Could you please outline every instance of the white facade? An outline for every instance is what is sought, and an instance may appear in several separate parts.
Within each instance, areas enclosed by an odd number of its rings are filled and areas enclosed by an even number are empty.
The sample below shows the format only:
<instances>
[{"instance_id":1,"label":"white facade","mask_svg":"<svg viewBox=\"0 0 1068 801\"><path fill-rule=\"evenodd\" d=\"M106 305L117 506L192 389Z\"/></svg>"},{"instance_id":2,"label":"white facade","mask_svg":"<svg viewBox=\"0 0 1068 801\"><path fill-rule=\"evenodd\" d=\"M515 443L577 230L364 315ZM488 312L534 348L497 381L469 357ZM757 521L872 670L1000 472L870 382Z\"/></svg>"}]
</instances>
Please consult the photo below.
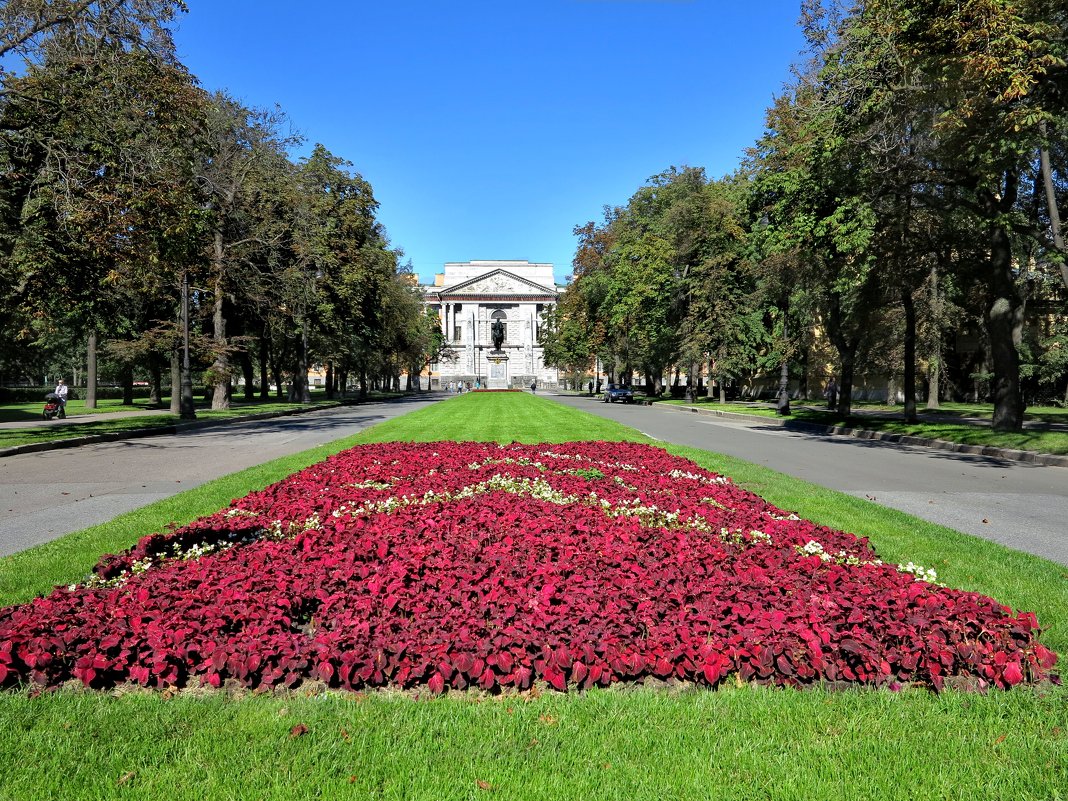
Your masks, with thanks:
<instances>
[{"instance_id":1,"label":"white facade","mask_svg":"<svg viewBox=\"0 0 1068 801\"><path fill-rule=\"evenodd\" d=\"M552 264L521 261L472 261L446 263L442 274L437 275L433 286L423 286L424 302L438 314L443 334L453 356L431 366L432 383L444 389L449 383L463 382L490 388L528 387L535 379L539 384L554 386L558 378L557 369L544 366L540 334L544 326L544 314L556 305L562 288L555 285ZM490 328L498 318L505 325L505 339L499 352L494 349Z\"/></svg>"}]
</instances>

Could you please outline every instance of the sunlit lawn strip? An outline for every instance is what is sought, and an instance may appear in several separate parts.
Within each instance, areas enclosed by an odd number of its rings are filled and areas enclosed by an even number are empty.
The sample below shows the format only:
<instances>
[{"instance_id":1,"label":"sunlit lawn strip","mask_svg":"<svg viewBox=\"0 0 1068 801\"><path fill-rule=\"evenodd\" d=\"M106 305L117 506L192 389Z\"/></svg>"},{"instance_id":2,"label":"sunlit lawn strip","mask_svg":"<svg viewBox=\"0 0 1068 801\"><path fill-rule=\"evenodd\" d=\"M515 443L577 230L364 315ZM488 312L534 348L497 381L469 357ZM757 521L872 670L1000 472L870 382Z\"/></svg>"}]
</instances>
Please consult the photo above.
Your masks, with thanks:
<instances>
[{"instance_id":1,"label":"sunlit lawn strip","mask_svg":"<svg viewBox=\"0 0 1068 801\"><path fill-rule=\"evenodd\" d=\"M863 429L935 439L964 444L1030 451L1049 454L1068 454L1068 433L1060 431L1025 430L1017 432L994 431L988 428L963 424L933 422L912 424L897 420L858 418L849 418L846 425Z\"/></svg>"},{"instance_id":2,"label":"sunlit lawn strip","mask_svg":"<svg viewBox=\"0 0 1068 801\"><path fill-rule=\"evenodd\" d=\"M1047 801L1061 797L1068 782L1068 706L1063 695L1018 691L988 693L794 692L747 687L677 694L642 690L489 697L448 696L430 700L388 694L225 697L142 693L119 695L63 692L32 698L8 693L0 697L0 797L21 800L117 798L157 801L161 798L344 799L582 799L748 799L764 801L918 800Z\"/></svg>"},{"instance_id":3,"label":"sunlit lawn strip","mask_svg":"<svg viewBox=\"0 0 1068 801\"><path fill-rule=\"evenodd\" d=\"M0 448L143 429L170 427L182 422L179 416L164 412L158 414L142 415L111 420L99 420L35 426L28 423L26 428L0 429ZM254 414L332 407L338 402L322 399L310 404L280 403L272 402L248 404L235 404L230 410L197 409L197 419L202 421L236 418ZM130 411L132 407L118 408L110 406L105 409L108 414L123 411Z\"/></svg>"},{"instance_id":4,"label":"sunlit lawn strip","mask_svg":"<svg viewBox=\"0 0 1068 801\"><path fill-rule=\"evenodd\" d=\"M1068 454L1068 432L1030 429L1017 432L999 432L982 425L946 421L907 423L902 420L882 417L877 414L851 416L844 421L833 412L795 407L791 416L782 419L773 408L739 404L702 402L697 405L704 409L758 417L791 420L830 426L840 426L948 441L963 444L995 447L1058 455ZM688 405L685 401L667 400L662 403L681 406ZM1052 414L1051 420L1063 422L1065 418Z\"/></svg>"}]
</instances>

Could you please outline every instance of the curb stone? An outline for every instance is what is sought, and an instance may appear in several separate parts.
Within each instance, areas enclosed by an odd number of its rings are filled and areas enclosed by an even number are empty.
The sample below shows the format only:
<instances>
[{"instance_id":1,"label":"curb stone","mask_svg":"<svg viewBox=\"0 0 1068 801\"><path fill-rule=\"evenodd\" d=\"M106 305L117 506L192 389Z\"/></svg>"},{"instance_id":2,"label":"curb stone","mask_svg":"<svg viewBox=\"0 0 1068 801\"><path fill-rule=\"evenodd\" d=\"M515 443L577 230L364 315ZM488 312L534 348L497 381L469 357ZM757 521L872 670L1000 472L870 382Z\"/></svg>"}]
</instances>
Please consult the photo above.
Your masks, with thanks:
<instances>
[{"instance_id":1,"label":"curb stone","mask_svg":"<svg viewBox=\"0 0 1068 801\"><path fill-rule=\"evenodd\" d=\"M676 407L679 411L749 421L758 420L762 423L794 430L842 436L849 436L853 438L929 448L949 452L992 457L1006 460L1045 466L1068 467L1068 456L988 446L963 444L943 440L836 425L825 425L785 419L759 417L751 415L685 406Z\"/></svg>"},{"instance_id":2,"label":"curb stone","mask_svg":"<svg viewBox=\"0 0 1068 801\"><path fill-rule=\"evenodd\" d=\"M313 408L302 408L272 412L264 412L213 420L193 421L113 432L0 448L0 458L21 454L77 447L83 445L176 434L180 432L224 426L239 422L256 421L308 413L315 411L356 404L357 402L340 402L318 405Z\"/></svg>"}]
</instances>

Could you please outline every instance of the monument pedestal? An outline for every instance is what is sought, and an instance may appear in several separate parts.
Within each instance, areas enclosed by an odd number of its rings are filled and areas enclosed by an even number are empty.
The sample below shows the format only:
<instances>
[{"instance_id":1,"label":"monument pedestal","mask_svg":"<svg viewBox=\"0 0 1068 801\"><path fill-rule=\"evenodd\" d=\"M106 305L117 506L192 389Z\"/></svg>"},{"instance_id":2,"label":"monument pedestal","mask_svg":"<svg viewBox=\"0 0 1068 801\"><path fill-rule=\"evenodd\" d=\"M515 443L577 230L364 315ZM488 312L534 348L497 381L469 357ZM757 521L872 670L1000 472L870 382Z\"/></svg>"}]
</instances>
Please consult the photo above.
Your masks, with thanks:
<instances>
[{"instance_id":1,"label":"monument pedestal","mask_svg":"<svg viewBox=\"0 0 1068 801\"><path fill-rule=\"evenodd\" d=\"M486 387L489 389L509 389L509 382L508 363L509 357L502 351L490 351L487 357L488 366Z\"/></svg>"}]
</instances>

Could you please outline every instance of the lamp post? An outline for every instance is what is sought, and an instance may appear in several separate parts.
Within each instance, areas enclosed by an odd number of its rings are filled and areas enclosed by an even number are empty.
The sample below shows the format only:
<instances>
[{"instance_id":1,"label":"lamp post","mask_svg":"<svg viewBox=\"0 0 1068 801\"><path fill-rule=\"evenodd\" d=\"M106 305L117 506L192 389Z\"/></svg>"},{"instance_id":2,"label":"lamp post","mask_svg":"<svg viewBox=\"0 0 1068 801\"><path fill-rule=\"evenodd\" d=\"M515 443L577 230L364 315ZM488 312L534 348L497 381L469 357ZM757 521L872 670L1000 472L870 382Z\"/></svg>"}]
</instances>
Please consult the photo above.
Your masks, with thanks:
<instances>
[{"instance_id":1,"label":"lamp post","mask_svg":"<svg viewBox=\"0 0 1068 801\"><path fill-rule=\"evenodd\" d=\"M302 345L300 365L301 375L300 386L301 390L300 395L299 402L303 404L307 404L311 402L308 378L308 346L306 310L302 324Z\"/></svg>"},{"instance_id":2,"label":"lamp post","mask_svg":"<svg viewBox=\"0 0 1068 801\"><path fill-rule=\"evenodd\" d=\"M789 364L786 356L787 328L787 322L784 314L783 323L784 352L781 365L779 386L776 404L776 413L780 416L790 416L791 412L789 394Z\"/></svg>"},{"instance_id":3,"label":"lamp post","mask_svg":"<svg viewBox=\"0 0 1068 801\"><path fill-rule=\"evenodd\" d=\"M183 356L180 383L180 419L196 419L190 368L189 339L189 287L187 270L182 271L181 312L183 340Z\"/></svg>"}]
</instances>

